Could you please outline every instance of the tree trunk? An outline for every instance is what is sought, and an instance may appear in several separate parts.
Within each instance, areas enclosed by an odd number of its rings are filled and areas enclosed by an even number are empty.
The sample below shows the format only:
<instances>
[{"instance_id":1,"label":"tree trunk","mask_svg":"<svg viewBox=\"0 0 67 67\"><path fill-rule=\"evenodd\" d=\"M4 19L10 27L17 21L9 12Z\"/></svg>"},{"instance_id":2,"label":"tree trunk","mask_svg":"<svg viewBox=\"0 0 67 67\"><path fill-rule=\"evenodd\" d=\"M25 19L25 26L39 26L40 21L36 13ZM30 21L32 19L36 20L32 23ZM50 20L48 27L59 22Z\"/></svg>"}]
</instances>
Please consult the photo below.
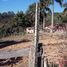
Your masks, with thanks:
<instances>
[{"instance_id":1,"label":"tree trunk","mask_svg":"<svg viewBox=\"0 0 67 67\"><path fill-rule=\"evenodd\" d=\"M46 19L44 16L43 21L43 31L45 29L45 25Z\"/></svg>"},{"instance_id":2,"label":"tree trunk","mask_svg":"<svg viewBox=\"0 0 67 67\"><path fill-rule=\"evenodd\" d=\"M51 32L53 32L53 28L54 22L54 0L52 0L52 15L51 26Z\"/></svg>"}]
</instances>

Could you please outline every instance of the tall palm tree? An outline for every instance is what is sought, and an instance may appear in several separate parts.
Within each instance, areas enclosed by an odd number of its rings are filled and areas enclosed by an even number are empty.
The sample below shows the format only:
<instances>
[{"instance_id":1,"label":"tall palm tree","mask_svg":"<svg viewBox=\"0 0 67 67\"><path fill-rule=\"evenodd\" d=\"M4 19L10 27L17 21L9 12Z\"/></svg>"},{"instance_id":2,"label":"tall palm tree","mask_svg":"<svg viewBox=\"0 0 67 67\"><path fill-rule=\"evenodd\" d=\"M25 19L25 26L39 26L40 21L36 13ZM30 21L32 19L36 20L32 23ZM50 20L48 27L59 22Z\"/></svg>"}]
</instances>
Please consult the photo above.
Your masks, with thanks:
<instances>
[{"instance_id":1,"label":"tall palm tree","mask_svg":"<svg viewBox=\"0 0 67 67\"><path fill-rule=\"evenodd\" d=\"M41 15L43 19L42 18L43 23L42 27L44 31L46 20L47 12L45 11L51 12L50 8L48 7L50 3L50 0L40 0L40 9Z\"/></svg>"},{"instance_id":2,"label":"tall palm tree","mask_svg":"<svg viewBox=\"0 0 67 67\"><path fill-rule=\"evenodd\" d=\"M45 28L46 22L47 12L47 10L50 14L51 12L50 8L46 7L47 8L44 8L42 15L43 13L43 31Z\"/></svg>"},{"instance_id":3,"label":"tall palm tree","mask_svg":"<svg viewBox=\"0 0 67 67\"><path fill-rule=\"evenodd\" d=\"M48 8L48 5L49 5L49 0L40 0L40 2L38 3L38 8L39 9L38 12L40 12L41 13L42 17L39 18L39 16L40 14L38 13L38 17L39 19L42 19L43 16L43 24L41 23L42 26L43 26L43 30L45 26L46 9L47 11L50 11L50 9ZM33 24L32 25L34 25L34 18L35 18L35 3L32 4L32 5L29 6L29 8L26 13L28 15L28 18L31 18L30 20L30 22L33 22ZM40 8L40 9L39 8ZM31 17L32 17L32 18ZM39 20L38 21L39 21ZM39 27L40 27L40 26Z\"/></svg>"},{"instance_id":4,"label":"tall palm tree","mask_svg":"<svg viewBox=\"0 0 67 67\"><path fill-rule=\"evenodd\" d=\"M61 5L59 6L62 6L63 0L51 0L52 8L52 16L51 27L52 28L51 32L53 32L53 28L54 22L54 1L55 1Z\"/></svg>"}]
</instances>

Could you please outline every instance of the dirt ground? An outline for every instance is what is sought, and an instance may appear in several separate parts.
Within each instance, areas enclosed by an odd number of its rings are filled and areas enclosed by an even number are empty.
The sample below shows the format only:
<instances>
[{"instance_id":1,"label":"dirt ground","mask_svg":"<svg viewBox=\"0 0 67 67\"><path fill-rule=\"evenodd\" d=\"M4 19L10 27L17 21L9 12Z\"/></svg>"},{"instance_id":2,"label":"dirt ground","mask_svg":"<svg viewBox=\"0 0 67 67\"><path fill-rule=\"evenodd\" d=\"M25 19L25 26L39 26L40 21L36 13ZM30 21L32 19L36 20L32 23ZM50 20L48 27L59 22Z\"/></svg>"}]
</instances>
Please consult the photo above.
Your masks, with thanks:
<instances>
[{"instance_id":1,"label":"dirt ground","mask_svg":"<svg viewBox=\"0 0 67 67\"><path fill-rule=\"evenodd\" d=\"M66 60L67 58L67 38L66 38L63 36L59 36L47 35L43 35L45 34L41 35L40 36L39 42L42 43L43 43L43 48L44 56L46 56L49 62L59 63L61 60ZM24 36L23 35L21 36L22 35L16 36L12 36L4 38L3 38L0 40L7 41L5 40L10 41L14 41L18 43L15 43L9 46L9 44L8 42L8 46L4 47L0 47L0 52L5 51L9 51L16 50L24 48L28 48L29 46L29 48L33 45L34 41L34 35L32 34L28 34ZM24 62L20 61L20 66L15 66L18 67L22 67L21 64L22 63ZM15 67L14 65L13 67ZM65 58L64 59L64 57L65 57ZM25 63L26 63L26 62L25 61ZM17 64L18 64L18 63L17 62ZM7 67L8 67L8 66L7 65ZM24 67L24 66L23 65L23 67ZM27 67L27 66L26 65L26 67Z\"/></svg>"}]
</instances>

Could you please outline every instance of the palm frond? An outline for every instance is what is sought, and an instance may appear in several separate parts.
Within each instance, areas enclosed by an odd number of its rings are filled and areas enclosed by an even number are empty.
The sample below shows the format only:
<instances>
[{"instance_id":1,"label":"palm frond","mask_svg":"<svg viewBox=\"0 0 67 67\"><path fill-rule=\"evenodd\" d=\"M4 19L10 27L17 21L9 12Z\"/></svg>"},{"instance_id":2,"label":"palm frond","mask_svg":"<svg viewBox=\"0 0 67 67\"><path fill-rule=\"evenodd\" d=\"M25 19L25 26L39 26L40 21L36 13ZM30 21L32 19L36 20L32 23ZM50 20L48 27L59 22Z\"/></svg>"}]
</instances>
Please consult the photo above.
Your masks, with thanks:
<instances>
[{"instance_id":1,"label":"palm frond","mask_svg":"<svg viewBox=\"0 0 67 67\"><path fill-rule=\"evenodd\" d=\"M51 9L49 7L45 7L45 10L49 12L50 13L52 13Z\"/></svg>"},{"instance_id":2,"label":"palm frond","mask_svg":"<svg viewBox=\"0 0 67 67\"><path fill-rule=\"evenodd\" d=\"M54 0L62 6L63 0Z\"/></svg>"},{"instance_id":3,"label":"palm frond","mask_svg":"<svg viewBox=\"0 0 67 67\"><path fill-rule=\"evenodd\" d=\"M63 12L66 12L67 11L67 7L66 7Z\"/></svg>"},{"instance_id":4,"label":"palm frond","mask_svg":"<svg viewBox=\"0 0 67 67\"><path fill-rule=\"evenodd\" d=\"M67 2L63 4L64 10L63 12L66 12L67 10Z\"/></svg>"}]
</instances>

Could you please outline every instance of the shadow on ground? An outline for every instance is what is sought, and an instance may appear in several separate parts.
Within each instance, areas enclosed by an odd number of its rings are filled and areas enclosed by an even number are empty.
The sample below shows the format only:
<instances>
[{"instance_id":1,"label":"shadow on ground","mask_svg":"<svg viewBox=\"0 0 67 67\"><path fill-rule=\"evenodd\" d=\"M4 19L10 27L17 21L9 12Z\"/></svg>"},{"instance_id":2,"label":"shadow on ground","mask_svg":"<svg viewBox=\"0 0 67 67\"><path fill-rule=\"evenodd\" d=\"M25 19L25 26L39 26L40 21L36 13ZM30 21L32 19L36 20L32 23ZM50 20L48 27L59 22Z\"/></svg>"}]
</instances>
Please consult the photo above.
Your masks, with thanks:
<instances>
[{"instance_id":1,"label":"shadow on ground","mask_svg":"<svg viewBox=\"0 0 67 67\"><path fill-rule=\"evenodd\" d=\"M4 65L8 66L6 65L11 65L11 67L13 67L13 65L14 65L20 61L21 59L22 61L22 57L18 57L16 58L5 59L0 59L0 66L6 66Z\"/></svg>"},{"instance_id":2,"label":"shadow on ground","mask_svg":"<svg viewBox=\"0 0 67 67\"><path fill-rule=\"evenodd\" d=\"M0 49L8 46L15 45L19 43L30 42L30 40L26 40L18 41L13 41L15 40L9 41L10 40L6 41L1 41L0 44Z\"/></svg>"}]
</instances>

